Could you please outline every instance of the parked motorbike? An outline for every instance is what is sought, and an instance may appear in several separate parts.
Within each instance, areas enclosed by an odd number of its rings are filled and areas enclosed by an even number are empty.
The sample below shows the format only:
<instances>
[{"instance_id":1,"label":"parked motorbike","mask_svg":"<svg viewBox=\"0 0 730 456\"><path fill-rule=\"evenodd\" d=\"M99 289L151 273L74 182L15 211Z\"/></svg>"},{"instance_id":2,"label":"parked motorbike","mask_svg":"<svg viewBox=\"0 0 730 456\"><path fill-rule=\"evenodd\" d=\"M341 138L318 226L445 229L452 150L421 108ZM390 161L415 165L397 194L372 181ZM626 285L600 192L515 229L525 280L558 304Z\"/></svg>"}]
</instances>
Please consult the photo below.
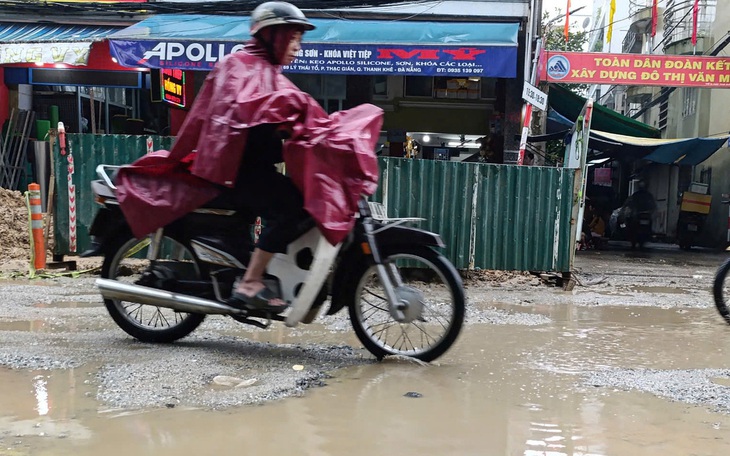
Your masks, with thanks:
<instances>
[{"instance_id":1,"label":"parked motorbike","mask_svg":"<svg viewBox=\"0 0 730 456\"><path fill-rule=\"evenodd\" d=\"M242 276L254 245L250 228L254 216L226 207L207 207L199 209L142 238L134 237L118 205L113 178L116 167L101 164L96 171L102 179L92 182L92 189L101 207L90 229L95 244L89 255L104 255L101 278L96 281L109 314L121 329L141 341L167 343L183 338L195 330L209 314L226 315L241 323L266 328L274 321L282 321L289 327L314 321L329 301L328 316L347 308L352 326L360 342L378 359L391 355L403 355L429 362L444 354L454 343L462 327L465 314L465 297L461 278L451 263L435 249L445 246L438 234L405 225L402 219L376 220L366 199L361 198L355 226L346 241L336 246L329 244L312 222L302 229L303 234L288 246L287 254L276 254L266 270L265 282L291 305L282 315L253 310L242 310L226 305L235 281Z\"/></svg>"},{"instance_id":2,"label":"parked motorbike","mask_svg":"<svg viewBox=\"0 0 730 456\"><path fill-rule=\"evenodd\" d=\"M705 222L707 215L710 211L711 199L711 195L707 194L707 185L699 183L692 183L690 190L696 188L697 191L686 191L682 193L680 209L677 225L677 243L683 250L689 250L692 246L696 244ZM704 193L697 193L702 190Z\"/></svg>"},{"instance_id":3,"label":"parked motorbike","mask_svg":"<svg viewBox=\"0 0 730 456\"><path fill-rule=\"evenodd\" d=\"M706 215L700 213L694 212L680 211L677 224L677 243L682 250L690 250L692 246L696 244L701 231L704 226Z\"/></svg>"}]
</instances>

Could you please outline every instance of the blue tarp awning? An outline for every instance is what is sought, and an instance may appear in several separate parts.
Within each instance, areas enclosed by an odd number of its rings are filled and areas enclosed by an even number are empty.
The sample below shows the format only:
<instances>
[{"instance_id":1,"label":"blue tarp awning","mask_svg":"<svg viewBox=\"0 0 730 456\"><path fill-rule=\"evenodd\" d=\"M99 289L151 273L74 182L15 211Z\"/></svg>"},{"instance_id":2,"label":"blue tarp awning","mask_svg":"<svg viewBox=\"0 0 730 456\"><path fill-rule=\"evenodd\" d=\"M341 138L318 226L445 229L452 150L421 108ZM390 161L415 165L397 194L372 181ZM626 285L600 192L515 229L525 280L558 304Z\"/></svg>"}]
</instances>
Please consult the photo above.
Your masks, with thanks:
<instances>
[{"instance_id":1,"label":"blue tarp awning","mask_svg":"<svg viewBox=\"0 0 730 456\"><path fill-rule=\"evenodd\" d=\"M284 71L304 73L434 75L461 77L477 76L515 78L517 73L517 54L519 23L383 21L371 20L313 19L316 29L305 34L302 46L302 55ZM151 17L109 36L112 53L122 65L135 67L144 66L155 68L177 68L195 70L210 70L221 56L237 50L249 39L249 18L244 16L185 15L174 14Z\"/></svg>"},{"instance_id":2,"label":"blue tarp awning","mask_svg":"<svg viewBox=\"0 0 730 456\"><path fill-rule=\"evenodd\" d=\"M607 156L632 156L656 163L683 165L696 165L703 162L728 143L729 134L707 137L686 138L666 139L640 138L591 130L591 137L595 136L606 141L620 145L606 147Z\"/></svg>"},{"instance_id":3,"label":"blue tarp awning","mask_svg":"<svg viewBox=\"0 0 730 456\"><path fill-rule=\"evenodd\" d=\"M111 34L120 30L120 27L74 25L54 24L39 24L5 23L0 22L0 43L31 43L54 42L90 42L103 40Z\"/></svg>"},{"instance_id":4,"label":"blue tarp awning","mask_svg":"<svg viewBox=\"0 0 730 456\"><path fill-rule=\"evenodd\" d=\"M119 30L119 27L54 24L40 24L6 23L0 22L0 64L17 63L64 63L72 65L83 65L87 63L89 51L92 43L106 39L109 35Z\"/></svg>"},{"instance_id":5,"label":"blue tarp awning","mask_svg":"<svg viewBox=\"0 0 730 456\"><path fill-rule=\"evenodd\" d=\"M591 128L589 144L590 151L588 156L598 156L624 160L636 160L641 159L661 164L692 165L700 164L720 149L728 145L729 134L717 135L709 137L662 139L631 136L602 131ZM530 136L527 142L540 142L566 138L573 124L570 120L559 114L551 108L548 113L548 124L549 134Z\"/></svg>"}]
</instances>

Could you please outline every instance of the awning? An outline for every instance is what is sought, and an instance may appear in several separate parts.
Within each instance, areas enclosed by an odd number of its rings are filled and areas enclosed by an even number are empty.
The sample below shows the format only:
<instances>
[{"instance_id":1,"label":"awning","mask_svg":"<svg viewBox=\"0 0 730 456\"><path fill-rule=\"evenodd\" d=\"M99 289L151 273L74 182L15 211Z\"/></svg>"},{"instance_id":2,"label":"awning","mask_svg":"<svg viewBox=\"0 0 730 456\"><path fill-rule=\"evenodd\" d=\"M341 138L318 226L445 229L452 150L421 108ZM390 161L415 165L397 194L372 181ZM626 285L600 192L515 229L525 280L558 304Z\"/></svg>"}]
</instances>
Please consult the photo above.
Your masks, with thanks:
<instances>
[{"instance_id":1,"label":"awning","mask_svg":"<svg viewBox=\"0 0 730 456\"><path fill-rule=\"evenodd\" d=\"M0 23L0 64L34 63L43 64L63 63L71 65L87 65L90 49L93 42L104 40L110 34L121 29L119 27L47 24Z\"/></svg>"},{"instance_id":2,"label":"awning","mask_svg":"<svg viewBox=\"0 0 730 456\"><path fill-rule=\"evenodd\" d=\"M700 138L689 138L667 139L644 138L610 133L591 128L589 143L589 160L598 157L606 157L618 160L636 160L641 159L661 164L694 165L701 163L723 147L728 145L729 134ZM527 142L536 143L554 140L569 140L570 127L543 135L530 135ZM552 121L560 122L561 115L549 114L548 118Z\"/></svg>"},{"instance_id":3,"label":"awning","mask_svg":"<svg viewBox=\"0 0 730 456\"><path fill-rule=\"evenodd\" d=\"M696 165L704 161L728 143L729 134L700 138L661 139L635 137L592 130L590 147L594 147L593 138L605 143L601 146L597 144L597 149L602 151L606 155L614 158L629 157L641 158L648 161L664 164L689 165Z\"/></svg>"},{"instance_id":4,"label":"awning","mask_svg":"<svg viewBox=\"0 0 730 456\"><path fill-rule=\"evenodd\" d=\"M650 138L661 138L660 130L616 112L597 103L593 103L592 129L623 135ZM586 102L585 98L578 95L558 84L549 84L548 99L549 106L572 123L576 120Z\"/></svg>"},{"instance_id":5,"label":"awning","mask_svg":"<svg viewBox=\"0 0 730 456\"><path fill-rule=\"evenodd\" d=\"M517 54L519 23L379 21L370 20L313 19L316 29L305 34L301 54L295 62L283 70L288 72L370 75L435 75L461 77L471 76L513 78L517 75ZM184 15L174 14L151 17L110 36L111 52L122 65L134 67L165 68L178 68L192 70L210 70L220 57L240 49L249 38L249 18L245 16Z\"/></svg>"}]
</instances>

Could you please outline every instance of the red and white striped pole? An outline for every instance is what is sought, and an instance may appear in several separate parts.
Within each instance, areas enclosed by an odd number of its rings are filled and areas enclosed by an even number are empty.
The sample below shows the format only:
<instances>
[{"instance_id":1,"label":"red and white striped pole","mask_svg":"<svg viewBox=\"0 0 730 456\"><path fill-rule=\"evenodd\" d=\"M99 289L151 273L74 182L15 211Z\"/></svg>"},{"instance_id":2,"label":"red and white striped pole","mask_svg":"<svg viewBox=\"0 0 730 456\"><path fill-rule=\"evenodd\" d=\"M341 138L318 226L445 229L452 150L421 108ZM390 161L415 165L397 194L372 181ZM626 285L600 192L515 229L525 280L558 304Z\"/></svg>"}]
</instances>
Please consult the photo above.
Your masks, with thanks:
<instances>
[{"instance_id":1,"label":"red and white striped pole","mask_svg":"<svg viewBox=\"0 0 730 456\"><path fill-rule=\"evenodd\" d=\"M60 150L62 156L65 155L67 159L68 208L69 214L69 253L75 253L77 249L77 237L76 230L77 226L76 219L76 206L75 202L76 198L75 185L73 184L74 164L72 153L66 151L66 136L64 124L61 122L58 123L58 134Z\"/></svg>"},{"instance_id":2,"label":"red and white striped pole","mask_svg":"<svg viewBox=\"0 0 730 456\"><path fill-rule=\"evenodd\" d=\"M43 217L41 205L41 193L40 185L36 183L32 183L28 185L28 201L30 208L31 248L31 261L35 270L45 269L46 265L46 252L43 225Z\"/></svg>"}]
</instances>

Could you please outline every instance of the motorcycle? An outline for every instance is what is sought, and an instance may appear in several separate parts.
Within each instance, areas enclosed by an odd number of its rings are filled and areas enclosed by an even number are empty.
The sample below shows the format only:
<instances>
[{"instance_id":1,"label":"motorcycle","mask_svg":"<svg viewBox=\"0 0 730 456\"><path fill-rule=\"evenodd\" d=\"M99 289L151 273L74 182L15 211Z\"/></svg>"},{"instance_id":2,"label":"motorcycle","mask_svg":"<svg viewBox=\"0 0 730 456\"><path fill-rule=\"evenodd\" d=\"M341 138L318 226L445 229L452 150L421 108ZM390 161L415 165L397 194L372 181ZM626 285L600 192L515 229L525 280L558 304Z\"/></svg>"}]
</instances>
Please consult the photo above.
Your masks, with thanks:
<instances>
[{"instance_id":1,"label":"motorcycle","mask_svg":"<svg viewBox=\"0 0 730 456\"><path fill-rule=\"evenodd\" d=\"M642 249L645 243L650 240L653 232L652 229L652 216L651 212L645 211L633 213L628 214L624 222L619 225L625 232L626 237L631 243L631 248L633 249L637 248Z\"/></svg>"},{"instance_id":2,"label":"motorcycle","mask_svg":"<svg viewBox=\"0 0 730 456\"><path fill-rule=\"evenodd\" d=\"M236 280L243 275L254 245L251 226L256 218L250 214L217 204L198 209L143 238L136 238L132 233L117 202L113 180L117 166L99 165L97 173L101 179L92 182L92 189L100 206L90 229L94 246L85 256L104 255L100 277L96 282L108 312L117 325L132 337L145 342L169 343L189 335L210 315L226 315L241 323L267 329L273 321L280 321L289 327L313 322L320 314L325 303L330 302L326 314L333 315L346 308L356 335L365 348L378 359L391 355L403 355L429 362L443 355L458 338L465 316L465 296L461 278L452 264L437 249L445 246L439 235L404 224L406 219L376 219L365 197L359 200L356 224L346 240L335 246L328 243L313 222L301 228L302 235L288 246L287 254L276 254L266 270L265 283L291 305L282 315L256 310L243 310L226 305Z\"/></svg>"},{"instance_id":3,"label":"motorcycle","mask_svg":"<svg viewBox=\"0 0 730 456\"><path fill-rule=\"evenodd\" d=\"M696 244L705 221L706 216L707 215L695 212L680 211L677 226L677 244L684 250L690 250L692 246Z\"/></svg>"}]
</instances>

